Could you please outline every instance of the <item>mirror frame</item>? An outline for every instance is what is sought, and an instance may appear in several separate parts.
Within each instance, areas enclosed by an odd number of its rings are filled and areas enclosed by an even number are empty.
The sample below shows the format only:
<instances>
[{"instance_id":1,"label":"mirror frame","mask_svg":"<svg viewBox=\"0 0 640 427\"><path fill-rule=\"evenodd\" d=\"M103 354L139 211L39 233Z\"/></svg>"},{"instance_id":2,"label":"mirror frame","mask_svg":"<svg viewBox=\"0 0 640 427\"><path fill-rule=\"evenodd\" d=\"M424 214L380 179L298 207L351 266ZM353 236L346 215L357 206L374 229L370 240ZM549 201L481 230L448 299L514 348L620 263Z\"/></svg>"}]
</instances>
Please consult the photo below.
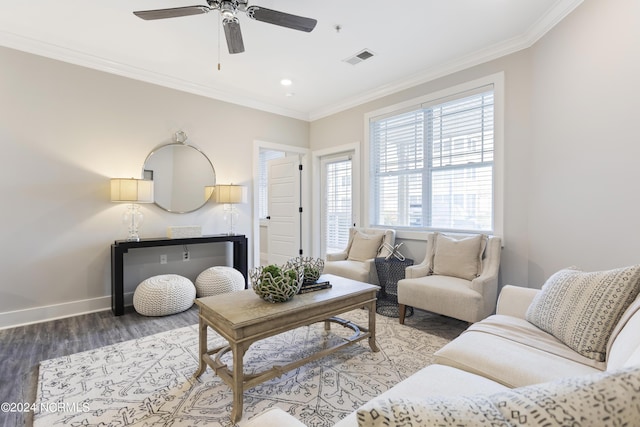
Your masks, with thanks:
<instances>
[{"instance_id":1,"label":"mirror frame","mask_svg":"<svg viewBox=\"0 0 640 427\"><path fill-rule=\"evenodd\" d=\"M198 210L205 206L205 205L209 200L205 200L205 186L215 186L216 182L216 172L211 161L203 151L196 147L185 142L175 142L171 143L160 145L153 149L146 157L142 167L142 179L148 179L148 173L149 169L147 167L148 163L153 156L163 149L179 147L183 147L192 149L203 157L206 161L211 170L213 177L212 183L207 183L202 186L202 190L200 191L201 203L196 206L192 209L188 209L180 210L165 206L158 203L156 195L158 191L157 181L154 179L154 201L155 205L168 212L175 213L190 213Z\"/></svg>"}]
</instances>

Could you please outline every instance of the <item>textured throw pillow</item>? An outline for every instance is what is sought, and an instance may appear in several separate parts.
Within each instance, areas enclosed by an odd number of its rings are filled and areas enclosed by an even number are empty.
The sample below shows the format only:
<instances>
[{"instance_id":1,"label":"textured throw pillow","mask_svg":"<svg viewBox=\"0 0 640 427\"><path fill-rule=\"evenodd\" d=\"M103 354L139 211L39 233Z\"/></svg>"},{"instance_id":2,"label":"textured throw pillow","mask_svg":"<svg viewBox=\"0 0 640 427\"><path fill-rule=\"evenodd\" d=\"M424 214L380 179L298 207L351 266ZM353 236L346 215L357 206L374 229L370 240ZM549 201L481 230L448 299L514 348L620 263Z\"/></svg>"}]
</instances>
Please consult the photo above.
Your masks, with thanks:
<instances>
[{"instance_id":1,"label":"textured throw pillow","mask_svg":"<svg viewBox=\"0 0 640 427\"><path fill-rule=\"evenodd\" d=\"M613 426L640 426L640 366L630 368L527 386L485 396L435 397L420 399L392 399L376 401L375 405L357 411L358 427L419 426L460 427L489 426L494 427L535 426L571 426L590 427Z\"/></svg>"},{"instance_id":2,"label":"textured throw pillow","mask_svg":"<svg viewBox=\"0 0 640 427\"><path fill-rule=\"evenodd\" d=\"M348 259L362 262L376 257L382 243L383 235L379 234L366 234L359 231L355 233L352 244L349 251Z\"/></svg>"},{"instance_id":3,"label":"textured throw pillow","mask_svg":"<svg viewBox=\"0 0 640 427\"><path fill-rule=\"evenodd\" d=\"M613 330L624 312L637 296L640 291L640 265L606 271L594 272L585 272L569 269L561 270L550 277L533 300L526 313L526 320L554 336L579 354L597 361L605 361L607 342Z\"/></svg>"},{"instance_id":4,"label":"textured throw pillow","mask_svg":"<svg viewBox=\"0 0 640 427\"><path fill-rule=\"evenodd\" d=\"M460 239L456 239L439 233L435 233L434 252L432 266L433 274L456 277L468 280L472 280L478 276L481 270L482 255L486 246L486 242L487 236L482 234L470 237Z\"/></svg>"},{"instance_id":5,"label":"textured throw pillow","mask_svg":"<svg viewBox=\"0 0 640 427\"><path fill-rule=\"evenodd\" d=\"M574 378L570 378L552 382L524 387L494 394L488 397L512 426L571 426L590 427L613 426L640 426L640 367L637 367Z\"/></svg>"},{"instance_id":6,"label":"textured throw pillow","mask_svg":"<svg viewBox=\"0 0 640 427\"><path fill-rule=\"evenodd\" d=\"M400 399L380 400L373 408L357 410L358 427L425 426L452 427L511 427L501 413L490 400L481 396L473 396L471 397L432 397L424 399Z\"/></svg>"}]
</instances>

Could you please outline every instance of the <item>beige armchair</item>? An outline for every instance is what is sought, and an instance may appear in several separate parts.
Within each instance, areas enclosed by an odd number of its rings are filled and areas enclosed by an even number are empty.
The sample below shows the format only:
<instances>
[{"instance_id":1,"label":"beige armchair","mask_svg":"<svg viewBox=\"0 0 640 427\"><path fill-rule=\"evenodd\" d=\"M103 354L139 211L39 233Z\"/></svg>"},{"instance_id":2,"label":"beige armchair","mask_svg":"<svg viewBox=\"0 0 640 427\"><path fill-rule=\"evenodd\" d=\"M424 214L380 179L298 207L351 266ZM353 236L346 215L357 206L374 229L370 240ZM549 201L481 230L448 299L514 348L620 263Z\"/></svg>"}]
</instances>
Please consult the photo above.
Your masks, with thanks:
<instances>
[{"instance_id":1,"label":"beige armchair","mask_svg":"<svg viewBox=\"0 0 640 427\"><path fill-rule=\"evenodd\" d=\"M494 313L497 300L498 278L501 250L501 239L494 236L488 237L484 235L450 236L439 233L429 233L425 259L419 264L405 268L405 278L398 282L399 321L403 325L406 312L406 305L473 323L483 319Z\"/></svg>"},{"instance_id":2,"label":"beige armchair","mask_svg":"<svg viewBox=\"0 0 640 427\"><path fill-rule=\"evenodd\" d=\"M380 256L386 256L389 252L382 245L386 243L392 246L395 244L395 230L388 229L366 228L351 228L349 232L349 238L347 246L343 251L335 253L327 253L323 272L340 276L372 284L379 284L374 262L374 258Z\"/></svg>"}]
</instances>

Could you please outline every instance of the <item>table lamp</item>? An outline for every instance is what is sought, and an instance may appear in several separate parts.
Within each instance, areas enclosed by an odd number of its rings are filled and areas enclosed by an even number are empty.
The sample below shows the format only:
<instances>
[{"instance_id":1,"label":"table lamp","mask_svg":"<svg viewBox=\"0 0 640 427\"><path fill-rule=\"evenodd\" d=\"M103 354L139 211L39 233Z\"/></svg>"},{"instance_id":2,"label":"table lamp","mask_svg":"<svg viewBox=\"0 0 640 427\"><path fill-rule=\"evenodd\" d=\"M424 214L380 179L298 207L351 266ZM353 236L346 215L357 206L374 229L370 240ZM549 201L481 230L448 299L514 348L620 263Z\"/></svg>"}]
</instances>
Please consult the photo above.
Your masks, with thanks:
<instances>
[{"instance_id":1,"label":"table lamp","mask_svg":"<svg viewBox=\"0 0 640 427\"><path fill-rule=\"evenodd\" d=\"M225 218L229 223L229 228L228 235L235 235L234 224L234 219L238 214L235 205L241 203L246 203L247 201L246 186L228 184L230 185L217 185L214 187L205 187L205 198L209 194L214 202L224 204Z\"/></svg>"},{"instance_id":2,"label":"table lamp","mask_svg":"<svg viewBox=\"0 0 640 427\"><path fill-rule=\"evenodd\" d=\"M111 202L129 203L128 208L123 215L123 222L128 225L128 241L139 241L138 229L142 223L144 218L142 213L139 208L139 203L154 203L153 181L149 180L120 178L111 179Z\"/></svg>"}]
</instances>

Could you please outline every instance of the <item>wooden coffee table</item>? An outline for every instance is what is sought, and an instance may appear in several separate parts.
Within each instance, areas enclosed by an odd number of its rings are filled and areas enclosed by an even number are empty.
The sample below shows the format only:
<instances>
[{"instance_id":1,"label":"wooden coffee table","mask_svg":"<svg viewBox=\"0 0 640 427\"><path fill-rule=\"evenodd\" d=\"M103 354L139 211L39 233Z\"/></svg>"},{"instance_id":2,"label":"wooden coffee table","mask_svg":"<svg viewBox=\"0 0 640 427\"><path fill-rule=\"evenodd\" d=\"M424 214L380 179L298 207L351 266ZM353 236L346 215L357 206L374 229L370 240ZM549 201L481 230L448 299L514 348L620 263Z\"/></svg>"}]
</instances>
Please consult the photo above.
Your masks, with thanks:
<instances>
[{"instance_id":1,"label":"wooden coffee table","mask_svg":"<svg viewBox=\"0 0 640 427\"><path fill-rule=\"evenodd\" d=\"M210 366L233 390L233 406L231 418L234 423L242 418L243 391L281 375L285 372L332 353L344 347L366 338L371 349L375 352L379 351L375 342L375 319L377 286L331 275L323 275L319 280L328 281L334 286L328 289L296 295L292 300L284 303L269 303L259 298L252 289L197 299L196 303L199 307L199 368L193 377L197 378ZM355 334L342 342L330 348L326 348L314 354L283 366L276 366L255 375L245 375L243 371L243 356L251 344L259 340L317 322L325 322L325 329L329 329L332 322L354 330ZM363 327L333 316L358 308L368 308L368 327ZM212 349L207 349L207 332L209 326L228 341L228 345ZM228 351L232 351L232 369L222 362L221 358Z\"/></svg>"}]
</instances>

